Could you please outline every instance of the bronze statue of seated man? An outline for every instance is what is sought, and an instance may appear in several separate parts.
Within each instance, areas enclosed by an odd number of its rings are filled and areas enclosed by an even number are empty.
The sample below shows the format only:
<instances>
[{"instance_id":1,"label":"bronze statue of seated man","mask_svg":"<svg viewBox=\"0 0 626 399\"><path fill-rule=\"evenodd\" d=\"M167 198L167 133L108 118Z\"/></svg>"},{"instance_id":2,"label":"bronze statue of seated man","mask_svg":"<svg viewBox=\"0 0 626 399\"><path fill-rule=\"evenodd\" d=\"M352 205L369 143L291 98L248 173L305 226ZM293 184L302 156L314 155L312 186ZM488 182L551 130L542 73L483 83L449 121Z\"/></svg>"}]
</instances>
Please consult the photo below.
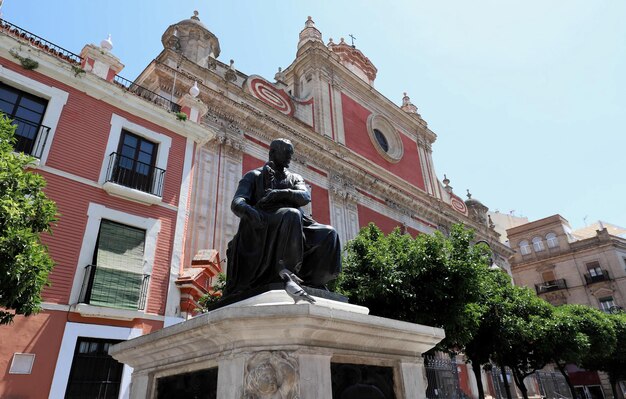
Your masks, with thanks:
<instances>
[{"instance_id":1,"label":"bronze statue of seated man","mask_svg":"<svg viewBox=\"0 0 626 399\"><path fill-rule=\"evenodd\" d=\"M240 181L231 205L232 211L241 219L237 234L228 245L227 256L227 278L224 293L227 297L269 284L282 282L279 272L285 268L294 273L303 281L303 285L318 288L324 288L326 283L337 277L341 269L340 245L337 233L333 227L317 223L309 215L305 215L301 209L312 200L301 176L287 170L293 154L293 146L288 139L276 139L270 145L269 160L263 167L247 172Z\"/></svg>"}]
</instances>

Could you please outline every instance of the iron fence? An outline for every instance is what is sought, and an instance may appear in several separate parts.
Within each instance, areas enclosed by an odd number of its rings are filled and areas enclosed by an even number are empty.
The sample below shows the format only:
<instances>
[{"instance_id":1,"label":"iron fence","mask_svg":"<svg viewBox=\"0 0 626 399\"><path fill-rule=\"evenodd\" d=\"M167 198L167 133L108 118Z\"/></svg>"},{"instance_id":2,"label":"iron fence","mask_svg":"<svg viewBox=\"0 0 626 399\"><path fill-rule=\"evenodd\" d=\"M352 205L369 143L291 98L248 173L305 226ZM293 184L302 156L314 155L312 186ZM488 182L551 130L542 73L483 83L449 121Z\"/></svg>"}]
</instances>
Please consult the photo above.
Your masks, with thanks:
<instances>
[{"instance_id":1,"label":"iron fence","mask_svg":"<svg viewBox=\"0 0 626 399\"><path fill-rule=\"evenodd\" d=\"M50 128L44 125L36 124L18 117L12 117L12 123L16 126L15 135L15 139L14 150L17 152L22 152L40 159L46 144Z\"/></svg>"},{"instance_id":2,"label":"iron fence","mask_svg":"<svg viewBox=\"0 0 626 399\"><path fill-rule=\"evenodd\" d=\"M571 392L563 375L556 372L549 372L537 371L535 373L535 377L539 386L539 389L542 396L547 399L565 399L563 398L571 399L572 397Z\"/></svg>"},{"instance_id":3,"label":"iron fence","mask_svg":"<svg viewBox=\"0 0 626 399\"><path fill-rule=\"evenodd\" d=\"M425 370L428 383L426 394L427 399L463 399L467 396L461 391L460 387L456 361L448 356L442 354L438 354L433 356L424 356L424 362Z\"/></svg>"},{"instance_id":4,"label":"iron fence","mask_svg":"<svg viewBox=\"0 0 626 399\"><path fill-rule=\"evenodd\" d=\"M111 182L161 197L163 189L163 182L165 170L159 168L136 160L132 158L123 156L117 153L111 153L109 159L106 177L106 182Z\"/></svg>"},{"instance_id":5,"label":"iron fence","mask_svg":"<svg viewBox=\"0 0 626 399\"><path fill-rule=\"evenodd\" d=\"M557 280L547 281L540 284L535 284L535 288L538 295L539 294L559 290L567 288L566 279L555 279Z\"/></svg>"},{"instance_id":6,"label":"iron fence","mask_svg":"<svg viewBox=\"0 0 626 399\"><path fill-rule=\"evenodd\" d=\"M82 61L82 57L34 34L7 21L0 18L0 31L12 36L31 42L29 43L59 58L75 64L80 64Z\"/></svg>"},{"instance_id":7,"label":"iron fence","mask_svg":"<svg viewBox=\"0 0 626 399\"><path fill-rule=\"evenodd\" d=\"M591 272L584 273L584 277L587 285L602 281L606 281L610 280L610 276L608 270L604 269L600 269L601 273L592 274Z\"/></svg>"},{"instance_id":8,"label":"iron fence","mask_svg":"<svg viewBox=\"0 0 626 399\"><path fill-rule=\"evenodd\" d=\"M99 306L103 306L129 309L144 310L146 305L147 293L150 279L150 275L135 273L93 265L89 265L85 267L85 273L80 295L79 302Z\"/></svg>"},{"instance_id":9,"label":"iron fence","mask_svg":"<svg viewBox=\"0 0 626 399\"><path fill-rule=\"evenodd\" d=\"M128 91L151 102L164 108L170 112L180 112L182 108L178 104L152 91L118 75L114 76L114 82Z\"/></svg>"}]
</instances>

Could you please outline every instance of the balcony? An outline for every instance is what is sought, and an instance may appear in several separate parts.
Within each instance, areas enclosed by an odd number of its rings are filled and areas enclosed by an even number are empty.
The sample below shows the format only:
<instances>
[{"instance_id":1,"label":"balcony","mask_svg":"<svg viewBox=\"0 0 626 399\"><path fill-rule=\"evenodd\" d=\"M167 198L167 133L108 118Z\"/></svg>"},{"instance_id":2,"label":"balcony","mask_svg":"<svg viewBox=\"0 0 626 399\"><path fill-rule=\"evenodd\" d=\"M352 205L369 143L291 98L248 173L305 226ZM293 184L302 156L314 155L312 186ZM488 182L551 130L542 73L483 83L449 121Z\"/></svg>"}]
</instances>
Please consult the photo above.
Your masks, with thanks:
<instances>
[{"instance_id":1,"label":"balcony","mask_svg":"<svg viewBox=\"0 0 626 399\"><path fill-rule=\"evenodd\" d=\"M106 178L106 182L110 182L146 193L150 194L159 198L162 197L163 182L165 170L156 167L116 153L111 153L107 170Z\"/></svg>"},{"instance_id":2,"label":"balcony","mask_svg":"<svg viewBox=\"0 0 626 399\"><path fill-rule=\"evenodd\" d=\"M15 140L14 148L16 152L21 152L34 157L40 159L43 153L49 134L50 128L44 125L36 124L26 120L14 116L12 124L16 126L15 135Z\"/></svg>"},{"instance_id":3,"label":"balcony","mask_svg":"<svg viewBox=\"0 0 626 399\"><path fill-rule=\"evenodd\" d=\"M597 269L601 272L599 274L597 271L589 272L585 273L584 275L587 286L588 285L599 282L611 280L607 269Z\"/></svg>"},{"instance_id":4,"label":"balcony","mask_svg":"<svg viewBox=\"0 0 626 399\"><path fill-rule=\"evenodd\" d=\"M555 279L557 280L547 281L539 284L535 284L535 287L537 294L541 294L549 292L558 290L567 289L567 285L565 279Z\"/></svg>"},{"instance_id":5,"label":"balcony","mask_svg":"<svg viewBox=\"0 0 626 399\"><path fill-rule=\"evenodd\" d=\"M7 21L0 18L0 31L8 35L27 41L32 45L58 58L69 62L78 65L82 62L82 58L78 55L61 47L38 36Z\"/></svg>"},{"instance_id":6,"label":"balcony","mask_svg":"<svg viewBox=\"0 0 626 399\"><path fill-rule=\"evenodd\" d=\"M100 306L134 310L144 310L145 308L150 275L134 273L123 270L115 269L93 265L89 265L85 267L85 275L80 295L79 302L96 306Z\"/></svg>"},{"instance_id":7,"label":"balcony","mask_svg":"<svg viewBox=\"0 0 626 399\"><path fill-rule=\"evenodd\" d=\"M133 82L118 75L114 76L114 83L128 91L151 102L164 108L170 112L181 112L181 107L177 104L166 98Z\"/></svg>"}]
</instances>

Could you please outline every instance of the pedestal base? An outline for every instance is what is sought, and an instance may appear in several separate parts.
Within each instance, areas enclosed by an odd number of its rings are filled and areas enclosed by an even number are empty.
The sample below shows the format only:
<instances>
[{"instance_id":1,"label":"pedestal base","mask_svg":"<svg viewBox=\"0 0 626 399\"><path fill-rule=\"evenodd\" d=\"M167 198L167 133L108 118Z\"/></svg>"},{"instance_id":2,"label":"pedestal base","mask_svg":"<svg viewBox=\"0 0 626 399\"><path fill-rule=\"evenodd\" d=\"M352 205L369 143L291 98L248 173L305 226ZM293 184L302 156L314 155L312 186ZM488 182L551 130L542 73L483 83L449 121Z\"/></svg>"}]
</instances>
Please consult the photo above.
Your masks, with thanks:
<instances>
[{"instance_id":1,"label":"pedestal base","mask_svg":"<svg viewBox=\"0 0 626 399\"><path fill-rule=\"evenodd\" d=\"M200 397L224 399L258 398L305 399L329 399L348 392L360 398L424 398L426 389L425 376L421 354L435 346L444 336L443 330L435 328L367 315L367 309L359 306L316 298L317 304L300 303L296 305L282 290L273 291L209 312L177 325L115 345L109 352L114 358L133 367L130 398L137 399L165 397L163 392L171 393L175 386L201 384L204 388ZM207 381L210 375L216 375L215 382ZM378 396L365 396L365 392Z\"/></svg>"}]
</instances>

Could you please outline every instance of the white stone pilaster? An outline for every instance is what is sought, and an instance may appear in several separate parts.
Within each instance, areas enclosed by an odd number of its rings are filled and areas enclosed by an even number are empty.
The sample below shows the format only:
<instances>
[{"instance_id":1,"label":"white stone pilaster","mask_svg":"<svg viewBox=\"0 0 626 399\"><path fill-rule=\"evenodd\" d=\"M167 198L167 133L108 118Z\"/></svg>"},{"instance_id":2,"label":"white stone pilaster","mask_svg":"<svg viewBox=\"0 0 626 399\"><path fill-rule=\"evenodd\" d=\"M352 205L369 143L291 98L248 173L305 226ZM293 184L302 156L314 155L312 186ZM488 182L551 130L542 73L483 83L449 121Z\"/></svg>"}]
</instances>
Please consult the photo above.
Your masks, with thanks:
<instances>
[{"instance_id":1,"label":"white stone pilaster","mask_svg":"<svg viewBox=\"0 0 626 399\"><path fill-rule=\"evenodd\" d=\"M232 358L225 358L218 361L218 376L217 399L241 399L243 394L242 389L244 385L245 357L243 356Z\"/></svg>"},{"instance_id":2,"label":"white stone pilaster","mask_svg":"<svg viewBox=\"0 0 626 399\"><path fill-rule=\"evenodd\" d=\"M343 245L353 238L358 234L359 228L358 208L350 196L345 193L334 191L331 188L330 193L330 208L331 224L337 231L339 235L340 241Z\"/></svg>"},{"instance_id":3,"label":"white stone pilaster","mask_svg":"<svg viewBox=\"0 0 626 399\"><path fill-rule=\"evenodd\" d=\"M418 398L425 397L427 386L426 376L424 366L424 362L422 358L418 358L415 362L400 362L400 372L405 395L404 398Z\"/></svg>"},{"instance_id":4,"label":"white stone pilaster","mask_svg":"<svg viewBox=\"0 0 626 399\"><path fill-rule=\"evenodd\" d=\"M194 186L192 202L190 213L188 232L188 241L185 258L188 264L199 249L213 249L215 227L216 195L218 184L218 172L219 160L218 147L210 143L198 148L197 152L194 175Z\"/></svg>"},{"instance_id":5,"label":"white stone pilaster","mask_svg":"<svg viewBox=\"0 0 626 399\"><path fill-rule=\"evenodd\" d=\"M337 85L333 85L332 90L334 125L335 137L335 141L341 144L345 145L345 133L343 119L343 111L341 91Z\"/></svg>"},{"instance_id":6,"label":"white stone pilaster","mask_svg":"<svg viewBox=\"0 0 626 399\"><path fill-rule=\"evenodd\" d=\"M151 380L147 374L143 373L133 373L131 382L130 386L130 390L129 399L144 399L148 398L150 388Z\"/></svg>"},{"instance_id":7,"label":"white stone pilaster","mask_svg":"<svg viewBox=\"0 0 626 399\"><path fill-rule=\"evenodd\" d=\"M330 363L331 355L305 354L298 355L299 361L300 378L299 382L300 386L300 397L314 399L326 399L332 397L332 387Z\"/></svg>"},{"instance_id":8,"label":"white stone pilaster","mask_svg":"<svg viewBox=\"0 0 626 399\"><path fill-rule=\"evenodd\" d=\"M238 227L239 221L237 217L231 210L231 203L242 175L242 156L240 152L227 146L222 147L219 184L219 193L217 199L217 211L215 217L216 228L215 231L214 248L220 252L221 259L225 259L227 247L228 243L236 233Z\"/></svg>"}]
</instances>

